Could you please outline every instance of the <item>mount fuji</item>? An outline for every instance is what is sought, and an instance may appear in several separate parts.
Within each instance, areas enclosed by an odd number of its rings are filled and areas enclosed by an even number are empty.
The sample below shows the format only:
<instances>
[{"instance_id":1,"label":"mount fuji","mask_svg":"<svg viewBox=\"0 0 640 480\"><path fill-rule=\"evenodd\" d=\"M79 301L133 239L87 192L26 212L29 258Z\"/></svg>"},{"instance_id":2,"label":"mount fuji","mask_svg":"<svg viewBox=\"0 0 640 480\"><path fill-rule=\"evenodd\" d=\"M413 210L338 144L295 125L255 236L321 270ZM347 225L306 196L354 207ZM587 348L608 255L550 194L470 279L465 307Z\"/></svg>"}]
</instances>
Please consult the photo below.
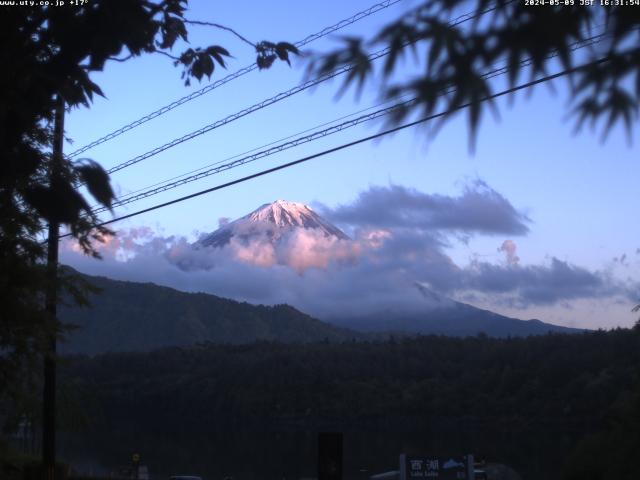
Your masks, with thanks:
<instances>
[{"instance_id":1,"label":"mount fuji","mask_svg":"<svg viewBox=\"0 0 640 480\"><path fill-rule=\"evenodd\" d=\"M101 294L92 296L90 309L61 307L61 319L66 323L82 326L80 331L71 335L69 344L62 349L67 353L96 353L127 350L148 350L169 346L185 346L203 342L240 344L263 340L286 342L311 342L328 339L337 341L386 338L387 334L402 335L431 334L461 336L476 335L479 331L495 337L539 335L551 332L573 333L580 330L544 323L538 320L519 320L455 301L430 289L428 285L418 282L413 285L424 297L424 304L407 310L398 305L380 308L372 313L355 314L338 311L315 318L287 305L264 306L248 304L203 293L185 293L149 283L144 284L118 281L102 277L85 277L100 289ZM247 251L249 256L237 257L245 262L247 258L257 265L287 265L301 273L308 267L324 268L343 251L349 253L358 240L352 240L342 231L304 204L279 200L258 209L203 236L192 246L196 248L222 249L229 244L232 248L225 256ZM271 251L266 263L256 263L250 253L259 250ZM331 298L322 296L322 301L331 302ZM359 300L354 295L353 304Z\"/></svg>"},{"instance_id":2,"label":"mount fuji","mask_svg":"<svg viewBox=\"0 0 640 480\"><path fill-rule=\"evenodd\" d=\"M198 246L218 248L227 245L233 237L245 243L259 236L265 236L273 243L277 243L284 235L297 229L313 230L325 237L343 240L350 239L346 234L316 213L308 206L301 203L280 200L262 206L245 216L229 223L215 231L204 236L197 242Z\"/></svg>"},{"instance_id":3,"label":"mount fuji","mask_svg":"<svg viewBox=\"0 0 640 480\"><path fill-rule=\"evenodd\" d=\"M550 331L561 332L576 331L569 328L544 323L538 320L520 320L507 317L441 296L418 282L413 286L418 289L425 298L424 308L409 312L392 310L386 310L362 316L349 316L345 317L332 315L322 319L336 326L362 332L383 332L388 331L427 334L432 333L448 335L473 335L480 331L496 336L542 334ZM234 241L250 249L257 248L263 243L271 244L275 247L287 241L287 237L294 233L311 233L314 238L327 239L331 241L351 240L345 233L315 212L305 204L277 199L275 202L263 205L254 211L243 217L228 223L212 233L203 235L195 245L197 247L222 248ZM292 266L289 257L283 262Z\"/></svg>"}]
</instances>

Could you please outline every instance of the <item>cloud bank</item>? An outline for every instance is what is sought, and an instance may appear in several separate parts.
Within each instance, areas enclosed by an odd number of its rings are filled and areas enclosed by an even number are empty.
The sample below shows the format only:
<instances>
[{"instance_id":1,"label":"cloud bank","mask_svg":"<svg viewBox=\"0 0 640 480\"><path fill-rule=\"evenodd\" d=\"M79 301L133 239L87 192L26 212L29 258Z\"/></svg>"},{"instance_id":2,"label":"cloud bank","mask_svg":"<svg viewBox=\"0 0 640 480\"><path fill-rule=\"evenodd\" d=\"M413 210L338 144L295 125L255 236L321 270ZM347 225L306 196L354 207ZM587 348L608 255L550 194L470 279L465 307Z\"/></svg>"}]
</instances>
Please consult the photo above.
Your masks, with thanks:
<instances>
[{"instance_id":1,"label":"cloud bank","mask_svg":"<svg viewBox=\"0 0 640 480\"><path fill-rule=\"evenodd\" d=\"M529 232L527 224L531 221L525 214L516 210L507 199L479 179L464 188L462 195L455 197L428 194L400 186L380 187L373 187L361 193L353 203L332 209L321 205L320 214L338 224L392 229L396 228L425 230L443 232L460 232L468 234L503 235L523 235Z\"/></svg>"},{"instance_id":2,"label":"cloud bank","mask_svg":"<svg viewBox=\"0 0 640 480\"><path fill-rule=\"evenodd\" d=\"M351 239L328 238L313 230L286 231L275 244L267 235L241 241L234 238L224 248L202 248L182 237L164 237L145 227L118 232L99 249L105 259L98 261L82 256L72 241L62 243L61 261L87 273L125 280L159 283L185 291L200 291L253 303L273 304L288 303L319 318L367 314L382 311L424 311L443 304L443 298L480 299L485 303L523 309L535 306L550 306L573 300L631 296L629 288L617 282L608 273L588 270L555 257L540 265L521 265L516 254L516 243L510 238L497 240L497 250L504 253L506 262L497 263L474 261L465 266L456 265L447 254L450 236L463 234L470 237L481 235L514 236L528 234L530 220L506 199L483 182L478 181L466 187L458 197L426 194L399 186L373 187L359 195L353 203L335 208L319 207L321 214L352 233ZM424 295L424 286L436 294Z\"/></svg>"}]
</instances>

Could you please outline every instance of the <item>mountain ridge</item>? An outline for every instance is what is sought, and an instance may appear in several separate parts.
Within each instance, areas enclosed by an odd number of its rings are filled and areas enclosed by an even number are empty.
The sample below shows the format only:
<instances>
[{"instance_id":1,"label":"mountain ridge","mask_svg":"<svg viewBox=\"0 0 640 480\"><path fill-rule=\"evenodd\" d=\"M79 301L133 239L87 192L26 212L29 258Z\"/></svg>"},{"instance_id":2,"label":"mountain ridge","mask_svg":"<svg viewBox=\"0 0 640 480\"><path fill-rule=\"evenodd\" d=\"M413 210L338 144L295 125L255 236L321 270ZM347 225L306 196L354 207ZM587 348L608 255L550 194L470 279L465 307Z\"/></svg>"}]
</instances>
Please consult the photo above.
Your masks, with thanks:
<instances>
[{"instance_id":1,"label":"mountain ridge","mask_svg":"<svg viewBox=\"0 0 640 480\"><path fill-rule=\"evenodd\" d=\"M271 306L249 304L204 293L188 293L149 282L145 283L130 282L77 274L102 291L89 295L90 307L72 307L60 305L59 317L63 323L78 326L59 347L62 354L96 354L109 352L148 351L171 346L188 346L200 343L247 344L259 341L274 341L284 343L335 342L385 339L390 335L411 336L422 334L435 334L463 337L483 333L495 337L539 335L554 332L568 333L584 331L544 323L538 320L523 321L507 317L465 304L454 302L455 307L409 314L394 312L382 312L364 317L333 318L319 320L287 304Z\"/></svg>"},{"instance_id":2,"label":"mountain ridge","mask_svg":"<svg viewBox=\"0 0 640 480\"><path fill-rule=\"evenodd\" d=\"M513 336L543 335L549 333L579 333L587 330L557 325L544 322L538 319L523 320L505 316L494 312L476 307L465 303L449 300L451 306L444 308L435 308L425 312L397 312L389 311L366 315L345 317L332 317L325 320L337 326L363 332L409 333L421 335L433 334L458 337L471 336L483 334L493 337L501 338Z\"/></svg>"},{"instance_id":3,"label":"mountain ridge","mask_svg":"<svg viewBox=\"0 0 640 480\"><path fill-rule=\"evenodd\" d=\"M90 307L72 307L61 305L59 309L59 317L62 322L80 327L67 334L68 340L59 346L62 354L78 353L91 354L126 351L148 351L170 346L186 346L209 342L214 343L245 344L257 341L277 341L287 343L304 343L320 341L342 341L362 337L358 333L320 321L286 304L271 306L249 304L204 293L188 293L149 282L145 283L129 282L79 274L85 280L99 289L98 293L89 294Z\"/></svg>"}]
</instances>

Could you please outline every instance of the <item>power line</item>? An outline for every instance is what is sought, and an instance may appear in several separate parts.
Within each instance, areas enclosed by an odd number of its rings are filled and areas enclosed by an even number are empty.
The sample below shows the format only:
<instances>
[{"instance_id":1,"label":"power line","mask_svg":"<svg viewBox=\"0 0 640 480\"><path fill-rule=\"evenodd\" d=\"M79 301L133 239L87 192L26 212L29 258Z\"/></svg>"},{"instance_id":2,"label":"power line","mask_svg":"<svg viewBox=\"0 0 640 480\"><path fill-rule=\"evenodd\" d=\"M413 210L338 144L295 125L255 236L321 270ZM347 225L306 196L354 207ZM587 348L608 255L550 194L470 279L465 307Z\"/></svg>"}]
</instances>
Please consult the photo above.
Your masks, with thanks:
<instances>
[{"instance_id":1,"label":"power line","mask_svg":"<svg viewBox=\"0 0 640 480\"><path fill-rule=\"evenodd\" d=\"M370 113L321 130L315 131L307 135L302 135L292 140L278 144L272 142L263 150L253 153L257 148L226 160L237 159L220 165L224 160L182 175L158 183L132 193L114 202L112 208L135 202L201 179L272 155L289 149L333 134L355 126L390 114L397 109L408 106L416 100L410 99ZM575 43L571 47L571 52L600 42L605 34L601 34ZM481 76L485 79L489 79L506 74L509 70L508 65L489 71ZM520 62L520 67L526 67L532 63L532 59L526 59ZM444 95L455 92L454 87L442 91L439 95ZM96 214L109 210L105 207L100 207L93 210ZM549 59L557 56L557 51L546 58Z\"/></svg>"},{"instance_id":2,"label":"power line","mask_svg":"<svg viewBox=\"0 0 640 480\"><path fill-rule=\"evenodd\" d=\"M113 204L113 206L119 206L121 201L126 200L137 194L168 183L202 171L214 166L245 156L262 149L269 147L312 131L316 129L324 127L371 110L375 108L395 102L402 98L406 98L410 95L403 95L403 96L385 101L368 107L321 124L270 142L251 149L214 162L195 169L129 192ZM96 207L91 209L96 213L105 209Z\"/></svg>"},{"instance_id":3,"label":"power line","mask_svg":"<svg viewBox=\"0 0 640 480\"><path fill-rule=\"evenodd\" d=\"M111 174L131 166L154 156L173 147L202 135L227 124L260 110L331 79L355 68L351 63L320 77L317 77L286 91L281 92L276 95L214 122L194 131L172 140L164 144L117 165L107 170L107 174ZM374 60L388 54L388 48L374 53L370 58Z\"/></svg>"},{"instance_id":4,"label":"power line","mask_svg":"<svg viewBox=\"0 0 640 480\"><path fill-rule=\"evenodd\" d=\"M257 65L253 63L188 95L182 97L177 100L154 111L128 124L97 139L67 155L70 159L94 147L117 137L124 133L137 127L207 93L233 80L251 72L257 69ZM318 32L310 35L295 43L296 47L300 48L320 38L330 34L393 5L400 2L402 0L386 0L372 6L367 9L357 13L350 17L342 20L337 23Z\"/></svg>"},{"instance_id":5,"label":"power line","mask_svg":"<svg viewBox=\"0 0 640 480\"><path fill-rule=\"evenodd\" d=\"M294 140L279 144L252 154L244 156L236 160L220 165L214 166L211 168L172 182L166 183L155 188L151 188L140 193L130 195L113 203L112 207L120 206L137 201L142 199L177 187L226 170L237 167L294 147L338 132L357 125L388 114L404 105L411 103L415 100L413 99L364 115L343 123L296 138ZM100 213L107 210L104 206L94 210L94 213Z\"/></svg>"},{"instance_id":6,"label":"power line","mask_svg":"<svg viewBox=\"0 0 640 480\"><path fill-rule=\"evenodd\" d=\"M287 168L366 142L445 116L478 103L487 101L517 92L524 89L565 76L590 67L609 61L610 57L603 57L598 60L569 69L566 69L554 74L545 76L532 81L521 84L482 98L475 102L469 102L454 108L408 123L350 142L268 169L225 183L166 202L106 221L96 224L95 227L103 226L127 219L181 202L254 179ZM72 236L70 232L57 238Z\"/></svg>"},{"instance_id":7,"label":"power line","mask_svg":"<svg viewBox=\"0 0 640 480\"><path fill-rule=\"evenodd\" d=\"M117 165L107 170L108 175L131 166L156 155L173 147L197 137L278 102L356 68L356 64L348 64L338 68L326 74L307 81L291 89L279 93L274 96L262 101L194 131L172 140L164 144ZM449 22L450 27L478 18L487 13L496 9L498 7L493 7L477 13L469 12L464 14ZM373 61L389 54L391 47L387 47L371 54L366 57L371 61ZM404 46L411 44L413 42L407 42Z\"/></svg>"}]
</instances>

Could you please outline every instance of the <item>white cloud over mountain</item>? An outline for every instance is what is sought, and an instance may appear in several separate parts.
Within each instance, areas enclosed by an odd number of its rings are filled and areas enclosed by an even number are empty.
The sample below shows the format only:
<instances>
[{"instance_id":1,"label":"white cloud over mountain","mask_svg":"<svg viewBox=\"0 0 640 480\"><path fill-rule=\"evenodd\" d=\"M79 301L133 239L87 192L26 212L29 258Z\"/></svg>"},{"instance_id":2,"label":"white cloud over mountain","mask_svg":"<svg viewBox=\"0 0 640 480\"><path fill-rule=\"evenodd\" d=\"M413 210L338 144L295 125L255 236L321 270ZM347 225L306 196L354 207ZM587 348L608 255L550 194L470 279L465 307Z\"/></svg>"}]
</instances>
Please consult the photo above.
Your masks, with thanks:
<instances>
[{"instance_id":1,"label":"white cloud over mountain","mask_svg":"<svg viewBox=\"0 0 640 480\"><path fill-rule=\"evenodd\" d=\"M70 240L63 243L61 261L87 273L134 281L150 281L188 291L201 291L254 303L288 303L321 318L349 314L364 314L384 310L419 311L429 309L430 301L416 287L416 281L441 295L468 299L479 298L485 304L523 309L535 306L548 306L579 299L628 298L637 293L637 285L619 282L606 272L592 271L553 257L542 265L523 265L517 261L515 241L503 237L528 234L530 219L484 182L477 181L464 189L459 197L431 195L398 186L374 187L360 194L353 203L334 208L320 207L321 215L351 234L351 238L341 238L319 229L288 228L279 232L277 241L269 234L235 235L223 246L207 247L180 237L163 237L144 227L120 232L100 247L104 260L98 261L82 256ZM502 236L495 244L506 256L506 262L500 264L478 261L458 266L446 253L452 235L462 234L472 237L482 235ZM225 220L219 224L225 229L234 223Z\"/></svg>"}]
</instances>

